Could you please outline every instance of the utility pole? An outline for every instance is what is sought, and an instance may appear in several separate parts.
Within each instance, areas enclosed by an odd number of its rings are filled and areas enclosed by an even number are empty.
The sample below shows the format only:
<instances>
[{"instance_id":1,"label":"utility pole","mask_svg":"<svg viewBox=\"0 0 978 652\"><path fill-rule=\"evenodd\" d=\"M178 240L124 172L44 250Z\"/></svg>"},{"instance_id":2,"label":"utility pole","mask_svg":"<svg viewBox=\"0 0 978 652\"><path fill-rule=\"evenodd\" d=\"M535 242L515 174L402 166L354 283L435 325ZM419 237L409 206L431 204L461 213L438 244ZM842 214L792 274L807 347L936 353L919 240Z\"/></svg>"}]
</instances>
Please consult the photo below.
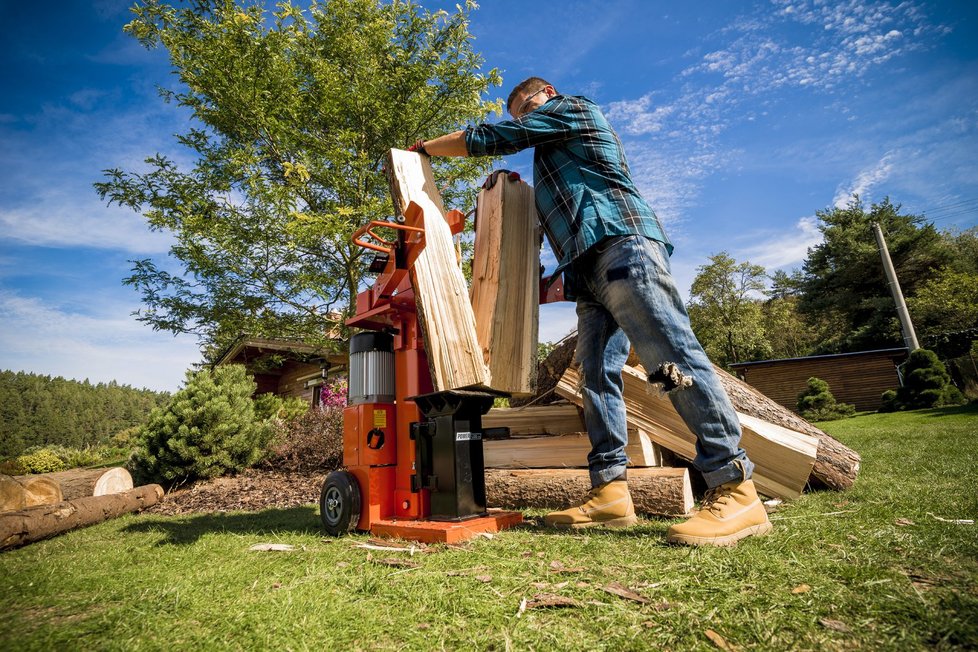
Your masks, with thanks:
<instances>
[{"instance_id":1,"label":"utility pole","mask_svg":"<svg viewBox=\"0 0 978 652\"><path fill-rule=\"evenodd\" d=\"M888 280L891 293L896 304L898 315L900 320L905 344L910 352L920 348L906 304L888 250L881 228L877 222L873 222L872 225L879 249L884 269Z\"/></svg>"}]
</instances>

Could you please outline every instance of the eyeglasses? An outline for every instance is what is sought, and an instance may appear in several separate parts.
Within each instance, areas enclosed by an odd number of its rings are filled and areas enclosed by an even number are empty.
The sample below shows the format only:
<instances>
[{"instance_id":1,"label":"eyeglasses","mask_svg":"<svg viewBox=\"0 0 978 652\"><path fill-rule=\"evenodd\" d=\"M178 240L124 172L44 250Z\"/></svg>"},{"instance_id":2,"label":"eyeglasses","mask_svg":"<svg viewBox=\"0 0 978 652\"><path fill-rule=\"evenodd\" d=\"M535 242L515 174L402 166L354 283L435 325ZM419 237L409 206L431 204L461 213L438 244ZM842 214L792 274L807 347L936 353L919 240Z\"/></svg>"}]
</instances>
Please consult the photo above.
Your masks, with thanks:
<instances>
[{"instance_id":1,"label":"eyeglasses","mask_svg":"<svg viewBox=\"0 0 978 652\"><path fill-rule=\"evenodd\" d=\"M547 88L542 88L528 96L518 108L514 116L518 118L523 115L523 110L527 105L533 97L540 93L545 91Z\"/></svg>"}]
</instances>

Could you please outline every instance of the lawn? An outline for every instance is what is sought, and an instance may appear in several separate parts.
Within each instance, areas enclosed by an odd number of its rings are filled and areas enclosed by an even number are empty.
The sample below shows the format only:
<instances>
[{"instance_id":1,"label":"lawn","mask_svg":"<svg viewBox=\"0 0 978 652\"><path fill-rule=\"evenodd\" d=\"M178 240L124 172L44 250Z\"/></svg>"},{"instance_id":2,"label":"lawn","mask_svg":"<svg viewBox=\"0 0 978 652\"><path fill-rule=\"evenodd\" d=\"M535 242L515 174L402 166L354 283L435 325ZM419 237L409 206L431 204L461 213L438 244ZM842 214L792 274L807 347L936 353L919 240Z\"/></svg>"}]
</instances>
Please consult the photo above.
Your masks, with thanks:
<instances>
[{"instance_id":1,"label":"lawn","mask_svg":"<svg viewBox=\"0 0 978 652\"><path fill-rule=\"evenodd\" d=\"M131 515L0 555L0 648L23 650L76 649L363 649L612 650L635 649L961 649L978 647L978 525L948 521L978 518L978 406L857 417L820 425L863 455L863 469L855 487L846 493L812 493L785 505L772 515L776 527L772 536L744 541L734 549L688 549L663 544L667 520L649 520L629 531L565 534L529 527L456 547L433 546L415 553L358 549L369 537L322 538L315 506L259 512L170 517ZM291 552L253 552L250 545L282 542L296 547ZM614 594L616 584L638 593L644 602Z\"/></svg>"}]
</instances>

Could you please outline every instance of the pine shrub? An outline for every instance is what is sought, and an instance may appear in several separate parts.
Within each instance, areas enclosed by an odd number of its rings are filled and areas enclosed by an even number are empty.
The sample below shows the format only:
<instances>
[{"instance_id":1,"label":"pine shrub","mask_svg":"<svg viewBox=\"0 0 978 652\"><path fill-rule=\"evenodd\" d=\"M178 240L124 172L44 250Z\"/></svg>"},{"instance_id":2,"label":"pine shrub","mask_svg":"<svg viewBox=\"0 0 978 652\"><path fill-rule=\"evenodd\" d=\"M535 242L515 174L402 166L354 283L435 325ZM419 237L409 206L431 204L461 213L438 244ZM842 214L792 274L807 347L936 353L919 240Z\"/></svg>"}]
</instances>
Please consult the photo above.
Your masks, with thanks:
<instances>
[{"instance_id":1,"label":"pine shrub","mask_svg":"<svg viewBox=\"0 0 978 652\"><path fill-rule=\"evenodd\" d=\"M799 414L806 419L812 421L825 421L851 417L856 413L854 405L837 402L830 390L827 382L816 377L810 377L807 382L807 388L798 395L797 406Z\"/></svg>"},{"instance_id":2,"label":"pine shrub","mask_svg":"<svg viewBox=\"0 0 978 652\"><path fill-rule=\"evenodd\" d=\"M249 467L263 458L273 434L272 421L257 418L251 396L257 386L241 365L228 365L188 373L185 387L176 393L168 406L153 411L148 422L140 432L137 448L130 460L130 466L138 479L172 484L188 480L212 478Z\"/></svg>"},{"instance_id":3,"label":"pine shrub","mask_svg":"<svg viewBox=\"0 0 978 652\"><path fill-rule=\"evenodd\" d=\"M910 354L902 369L904 386L895 391L889 390L882 395L883 404L880 409L881 412L890 412L898 410L917 409L964 404L968 399L951 383L951 379L944 365L933 351L925 349L917 349Z\"/></svg>"}]
</instances>

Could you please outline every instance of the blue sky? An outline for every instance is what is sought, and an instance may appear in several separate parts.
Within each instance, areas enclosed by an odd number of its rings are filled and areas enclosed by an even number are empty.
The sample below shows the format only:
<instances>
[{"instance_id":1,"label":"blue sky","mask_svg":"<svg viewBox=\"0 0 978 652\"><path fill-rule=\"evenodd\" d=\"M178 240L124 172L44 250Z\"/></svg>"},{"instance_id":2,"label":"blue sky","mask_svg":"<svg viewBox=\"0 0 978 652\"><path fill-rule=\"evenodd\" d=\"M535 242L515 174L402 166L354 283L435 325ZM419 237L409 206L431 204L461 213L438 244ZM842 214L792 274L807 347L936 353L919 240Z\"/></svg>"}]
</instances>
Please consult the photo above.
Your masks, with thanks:
<instances>
[{"instance_id":1,"label":"blue sky","mask_svg":"<svg viewBox=\"0 0 978 652\"><path fill-rule=\"evenodd\" d=\"M637 183L663 221L676 247L672 269L684 293L707 257L722 250L772 270L799 267L808 248L819 241L814 211L843 204L854 191L870 202L888 197L946 229L978 225L978 3L766 0L753 2L555 1L485 0L470 26L487 66L501 69L505 85L491 95L505 97L512 85L533 74L550 79L561 92L587 95L599 103L621 135ZM0 55L0 368L174 390L199 356L195 338L155 332L129 315L140 306L138 294L121 284L134 258L166 256L168 236L148 231L139 215L101 203L91 186L106 168L140 169L143 159L159 151L186 162L172 135L185 130L188 116L157 98L155 87L174 85L163 51L146 52L120 30L130 19L127 1L64 2L55 10L42 4L0 0L0 20L5 27ZM540 339L557 340L574 326L573 305L544 306ZM523 153L505 163L530 178L529 157Z\"/></svg>"}]
</instances>

